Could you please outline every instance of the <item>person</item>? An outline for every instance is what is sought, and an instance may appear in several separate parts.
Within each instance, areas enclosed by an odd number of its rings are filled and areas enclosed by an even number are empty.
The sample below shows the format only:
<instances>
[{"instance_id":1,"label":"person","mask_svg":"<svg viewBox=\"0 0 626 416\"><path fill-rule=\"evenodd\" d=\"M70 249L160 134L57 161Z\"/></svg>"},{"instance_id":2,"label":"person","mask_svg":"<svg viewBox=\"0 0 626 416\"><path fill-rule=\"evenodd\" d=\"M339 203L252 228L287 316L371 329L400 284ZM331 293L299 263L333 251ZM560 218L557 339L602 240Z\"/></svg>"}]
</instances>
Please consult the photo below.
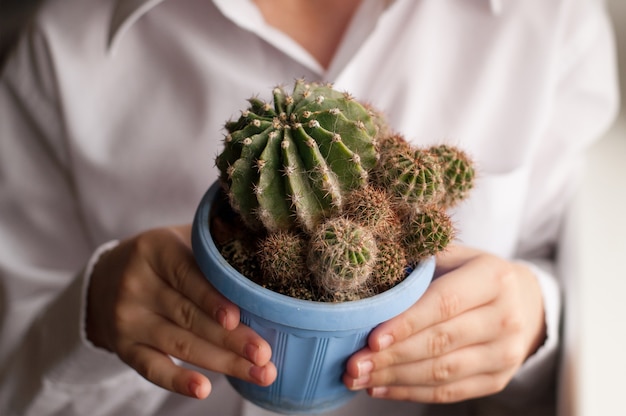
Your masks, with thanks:
<instances>
[{"instance_id":1,"label":"person","mask_svg":"<svg viewBox=\"0 0 626 416\"><path fill-rule=\"evenodd\" d=\"M437 277L421 300L407 311L374 329L366 347L347 361L343 382L360 393L352 402L330 414L457 415L482 414L537 414L538 409L553 411L553 378L559 347L560 279L554 268L561 221L576 186L585 149L609 127L618 107L612 31L601 0L451 1L415 0L178 0L48 0L7 61L0 84L0 412L4 415L262 415L270 413L242 400L227 384L224 374L269 386L278 375L267 342L239 321L239 310L211 287L195 265L189 241L191 219L202 194L217 176L212 160L221 147L224 123L246 106L245 98L256 94L269 101L271 88L298 78L328 82L385 112L391 126L419 146L450 142L463 148L474 160L479 174L470 198L451 213L459 231L456 242L437 259Z\"/></svg>"}]
</instances>

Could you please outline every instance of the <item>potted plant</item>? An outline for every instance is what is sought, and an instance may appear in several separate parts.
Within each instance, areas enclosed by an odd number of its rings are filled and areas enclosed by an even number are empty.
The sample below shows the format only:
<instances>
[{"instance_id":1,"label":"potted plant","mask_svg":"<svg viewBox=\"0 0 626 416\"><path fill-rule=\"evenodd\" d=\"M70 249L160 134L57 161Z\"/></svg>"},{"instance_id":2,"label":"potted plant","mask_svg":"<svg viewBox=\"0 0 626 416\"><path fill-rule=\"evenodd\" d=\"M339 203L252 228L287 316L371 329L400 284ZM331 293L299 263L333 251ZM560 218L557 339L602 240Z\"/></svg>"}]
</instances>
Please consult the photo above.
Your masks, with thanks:
<instances>
[{"instance_id":1,"label":"potted plant","mask_svg":"<svg viewBox=\"0 0 626 416\"><path fill-rule=\"evenodd\" d=\"M434 254L444 249L455 233L446 210L464 198L472 187L474 170L468 157L459 149L444 145L423 149L413 148L401 135L391 132L380 113L333 87L297 80L291 94L279 87L273 91L273 104L250 98L250 105L237 120L227 122L223 152L215 160L221 175L202 198L194 219L192 245L199 266L213 286L241 308L241 320L270 342L279 377L270 387L262 387L233 378L229 381L243 396L262 407L284 413L314 413L327 411L346 403L353 395L340 380L347 358L366 344L368 334L375 326L403 312L420 298L430 284L435 268Z\"/></svg>"}]
</instances>

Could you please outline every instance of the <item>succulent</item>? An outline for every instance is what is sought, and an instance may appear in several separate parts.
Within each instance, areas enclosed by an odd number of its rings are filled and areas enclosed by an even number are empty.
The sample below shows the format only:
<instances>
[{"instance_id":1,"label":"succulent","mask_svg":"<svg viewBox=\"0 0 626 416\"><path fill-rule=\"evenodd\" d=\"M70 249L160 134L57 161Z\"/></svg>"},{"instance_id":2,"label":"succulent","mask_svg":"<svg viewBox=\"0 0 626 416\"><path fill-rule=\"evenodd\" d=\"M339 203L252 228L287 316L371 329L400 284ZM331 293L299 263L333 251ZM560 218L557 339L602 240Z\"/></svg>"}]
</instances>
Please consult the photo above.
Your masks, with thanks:
<instances>
[{"instance_id":1,"label":"succulent","mask_svg":"<svg viewBox=\"0 0 626 416\"><path fill-rule=\"evenodd\" d=\"M306 279L310 273L306 265L306 255L307 241L301 234L290 231L280 231L269 234L259 241L257 253L259 263L266 281L271 282L281 287L284 287L300 280Z\"/></svg>"},{"instance_id":2,"label":"succulent","mask_svg":"<svg viewBox=\"0 0 626 416\"><path fill-rule=\"evenodd\" d=\"M435 203L443 196L444 191L442 167L439 163L437 158L428 151L399 145L387 148L385 152L381 153L380 162L377 167L377 173L376 177L381 186L385 188L397 198L411 204L421 205Z\"/></svg>"},{"instance_id":3,"label":"succulent","mask_svg":"<svg viewBox=\"0 0 626 416\"><path fill-rule=\"evenodd\" d=\"M455 205L460 201L466 198L472 188L475 174L472 162L467 154L457 147L445 145L429 147L428 151L437 158L442 167L443 175L443 183L445 190L439 205L449 208Z\"/></svg>"},{"instance_id":4,"label":"succulent","mask_svg":"<svg viewBox=\"0 0 626 416\"><path fill-rule=\"evenodd\" d=\"M375 239L371 231L355 222L342 217L336 217L328 220L319 227L311 237L310 247L307 263L319 287L329 293L349 293L359 291L370 275L376 262L377 247Z\"/></svg>"},{"instance_id":5,"label":"succulent","mask_svg":"<svg viewBox=\"0 0 626 416\"><path fill-rule=\"evenodd\" d=\"M400 231L400 221L392 203L390 196L384 189L371 185L352 191L346 198L343 214L346 218L350 219L362 225L371 230L375 237L379 237L392 238L399 235Z\"/></svg>"},{"instance_id":6,"label":"succulent","mask_svg":"<svg viewBox=\"0 0 626 416\"><path fill-rule=\"evenodd\" d=\"M473 186L475 171L468 154L455 147L446 145L415 148L400 134L392 132L382 113L331 86L297 80L290 95L281 86L273 89L273 102L265 102L257 98L248 99L249 106L238 119L227 122L224 149L216 159L230 212L236 211L237 221L217 221L216 230L222 230L222 239L229 241L222 249L223 256L240 271L267 288L289 296L333 302L355 300L387 290L403 280L411 266L444 250L454 237L454 227L446 211L468 195Z\"/></svg>"},{"instance_id":7,"label":"succulent","mask_svg":"<svg viewBox=\"0 0 626 416\"><path fill-rule=\"evenodd\" d=\"M370 111L348 94L335 91L330 85L308 84L299 79L289 95L280 86L273 90L273 105L254 98L249 100L250 106L237 120L226 123L227 134L223 151L216 160L222 182L230 199L231 205L240 214L247 225L253 229L264 228L272 232L297 226L310 231L325 218L340 210L345 193L366 184L369 170L376 164L378 157L375 142L378 129Z\"/></svg>"},{"instance_id":8,"label":"succulent","mask_svg":"<svg viewBox=\"0 0 626 416\"><path fill-rule=\"evenodd\" d=\"M377 262L370 278L372 286L375 288L375 292L378 293L385 291L399 283L406 276L407 266L409 263L407 259L406 252L402 244L398 244L397 240L389 238L382 239L377 242L378 251Z\"/></svg>"},{"instance_id":9,"label":"succulent","mask_svg":"<svg viewBox=\"0 0 626 416\"><path fill-rule=\"evenodd\" d=\"M454 228L451 220L442 207L431 205L410 212L403 223L403 229L402 242L406 251L409 263L416 263L423 259L436 254L444 250L447 245L453 240L454 234Z\"/></svg>"}]
</instances>

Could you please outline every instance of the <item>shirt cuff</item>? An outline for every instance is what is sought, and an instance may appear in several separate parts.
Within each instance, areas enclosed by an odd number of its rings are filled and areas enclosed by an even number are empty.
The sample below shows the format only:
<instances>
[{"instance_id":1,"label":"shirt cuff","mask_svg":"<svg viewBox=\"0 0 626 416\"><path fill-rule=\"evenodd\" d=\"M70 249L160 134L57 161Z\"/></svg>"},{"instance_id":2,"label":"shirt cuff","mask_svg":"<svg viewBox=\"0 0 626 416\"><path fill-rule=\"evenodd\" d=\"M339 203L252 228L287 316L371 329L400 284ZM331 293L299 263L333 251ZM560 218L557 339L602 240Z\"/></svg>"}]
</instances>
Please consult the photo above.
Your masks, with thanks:
<instances>
[{"instance_id":1,"label":"shirt cuff","mask_svg":"<svg viewBox=\"0 0 626 416\"><path fill-rule=\"evenodd\" d=\"M108 379L123 375L127 375L133 371L114 354L95 346L87 339L85 327L87 296L87 291L93 269L102 254L116 246L119 241L111 241L102 245L94 252L81 275L70 285L48 312L50 319L65 321L69 329L64 341L57 335L58 342L56 346L62 353L48 376L53 382L66 383L72 385L81 385L100 384Z\"/></svg>"},{"instance_id":2,"label":"shirt cuff","mask_svg":"<svg viewBox=\"0 0 626 416\"><path fill-rule=\"evenodd\" d=\"M546 328L546 337L543 344L526 360L518 371L506 390L510 392L523 393L518 395L526 397L545 394L547 387L553 381L560 341L560 328L562 301L560 287L548 263L524 261L517 262L528 267L537 279L542 293L544 309L544 316Z\"/></svg>"}]
</instances>

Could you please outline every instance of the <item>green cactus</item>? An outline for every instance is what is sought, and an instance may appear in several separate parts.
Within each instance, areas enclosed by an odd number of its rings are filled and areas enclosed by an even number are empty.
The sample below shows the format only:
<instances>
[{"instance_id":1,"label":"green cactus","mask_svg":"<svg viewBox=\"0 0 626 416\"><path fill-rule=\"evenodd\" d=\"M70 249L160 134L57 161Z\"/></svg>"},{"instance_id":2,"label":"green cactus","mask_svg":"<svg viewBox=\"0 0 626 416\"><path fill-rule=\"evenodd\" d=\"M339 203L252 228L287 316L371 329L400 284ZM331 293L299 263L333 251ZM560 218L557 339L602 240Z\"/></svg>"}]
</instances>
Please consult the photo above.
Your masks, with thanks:
<instances>
[{"instance_id":1,"label":"green cactus","mask_svg":"<svg viewBox=\"0 0 626 416\"><path fill-rule=\"evenodd\" d=\"M410 204L414 204L419 206L434 203L441 199L444 192L442 167L437 158L426 150L413 148L397 140L387 140L381 149L380 161L376 169L376 181L397 198Z\"/></svg>"},{"instance_id":2,"label":"green cactus","mask_svg":"<svg viewBox=\"0 0 626 416\"><path fill-rule=\"evenodd\" d=\"M454 228L451 220L443 208L434 205L430 205L411 212L403 223L403 235L401 240L406 252L409 264L414 264L428 257L436 254L444 250L454 237Z\"/></svg>"},{"instance_id":3,"label":"green cactus","mask_svg":"<svg viewBox=\"0 0 626 416\"><path fill-rule=\"evenodd\" d=\"M289 95L282 86L274 89L272 103L251 97L247 109L236 119L224 124L227 131L223 150L216 159L221 181L231 209L228 224L217 223L216 230L222 230L222 254L237 270L261 285L284 295L310 300L338 302L361 299L390 289L406 276L407 268L444 250L454 237L454 227L446 211L468 195L473 186L475 172L470 158L458 148L446 145L434 146L427 149L413 147L401 134L393 132L382 113L327 85L297 81Z\"/></svg>"},{"instance_id":4,"label":"green cactus","mask_svg":"<svg viewBox=\"0 0 626 416\"><path fill-rule=\"evenodd\" d=\"M274 105L250 98L250 107L235 121L226 123L227 134L223 151L216 159L221 179L234 209L239 212L247 225L254 229L264 228L272 232L297 226L310 231L325 218L340 210L345 192L363 186L367 182L368 172L376 163L378 158L375 143L378 127L369 110L346 93L338 92L328 85L308 84L298 79L290 96L280 86L273 90Z\"/></svg>"},{"instance_id":5,"label":"green cactus","mask_svg":"<svg viewBox=\"0 0 626 416\"><path fill-rule=\"evenodd\" d=\"M271 283L279 287L287 287L296 282L307 279L310 273L306 264L306 256L307 240L300 234L288 231L279 230L278 232L269 234L259 241L257 255L261 269L266 281Z\"/></svg>"},{"instance_id":6,"label":"green cactus","mask_svg":"<svg viewBox=\"0 0 626 416\"><path fill-rule=\"evenodd\" d=\"M377 240L378 251L377 262L375 266L370 279L376 293L380 293L389 289L394 286L405 278L408 264L407 257L403 245L399 244L395 239L388 238Z\"/></svg>"},{"instance_id":7,"label":"green cactus","mask_svg":"<svg viewBox=\"0 0 626 416\"><path fill-rule=\"evenodd\" d=\"M384 189L370 185L356 190L348 194L344 207L343 214L346 217L362 225L371 230L375 237L394 238L400 234L400 222L389 195Z\"/></svg>"},{"instance_id":8,"label":"green cactus","mask_svg":"<svg viewBox=\"0 0 626 416\"><path fill-rule=\"evenodd\" d=\"M328 220L319 226L311 238L310 246L307 263L319 287L330 294L355 293L359 292L369 277L377 260L377 246L373 234L366 228L354 222L343 217L337 217Z\"/></svg>"},{"instance_id":9,"label":"green cactus","mask_svg":"<svg viewBox=\"0 0 626 416\"><path fill-rule=\"evenodd\" d=\"M462 200L466 198L473 187L475 173L472 162L467 154L457 147L446 145L440 145L429 148L428 151L436 157L442 166L443 172L443 182L445 191L440 202L441 205L447 208L452 207Z\"/></svg>"}]
</instances>

